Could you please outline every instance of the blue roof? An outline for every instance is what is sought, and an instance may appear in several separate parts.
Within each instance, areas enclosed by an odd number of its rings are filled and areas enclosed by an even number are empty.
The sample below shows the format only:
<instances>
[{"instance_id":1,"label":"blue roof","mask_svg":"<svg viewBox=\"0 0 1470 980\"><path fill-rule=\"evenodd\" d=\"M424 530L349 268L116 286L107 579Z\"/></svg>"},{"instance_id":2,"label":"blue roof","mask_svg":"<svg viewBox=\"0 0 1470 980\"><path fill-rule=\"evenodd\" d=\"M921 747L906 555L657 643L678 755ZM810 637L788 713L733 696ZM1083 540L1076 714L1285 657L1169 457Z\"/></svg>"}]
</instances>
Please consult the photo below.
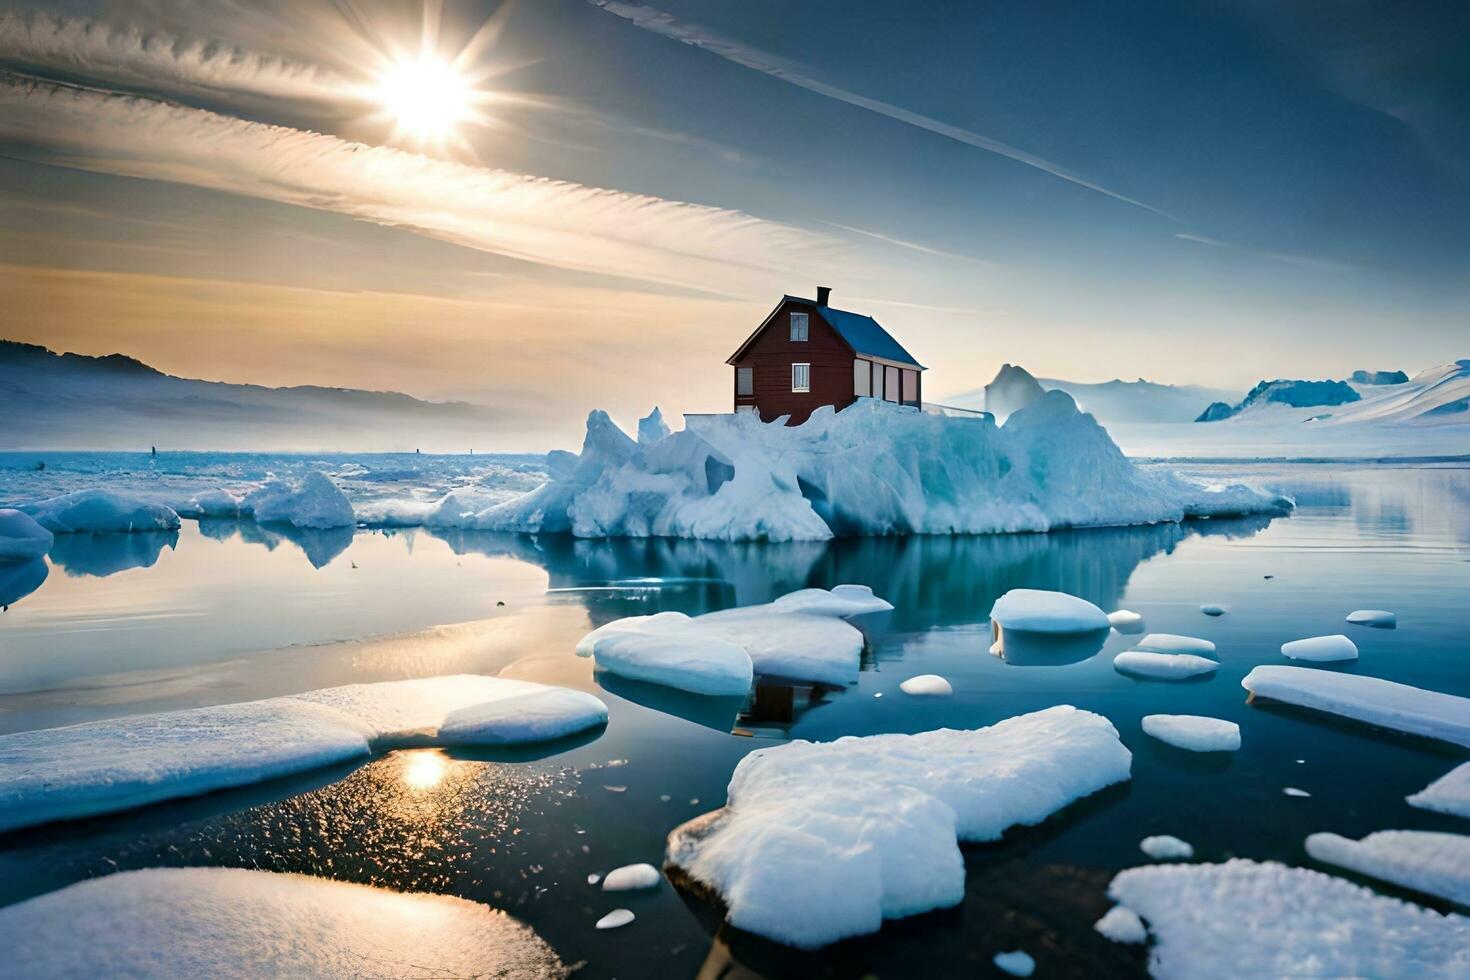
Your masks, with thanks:
<instances>
[{"instance_id":1,"label":"blue roof","mask_svg":"<svg viewBox=\"0 0 1470 980\"><path fill-rule=\"evenodd\" d=\"M821 315L858 354L923 367L872 317L824 306L817 305L814 301L788 295L787 299L813 305Z\"/></svg>"}]
</instances>

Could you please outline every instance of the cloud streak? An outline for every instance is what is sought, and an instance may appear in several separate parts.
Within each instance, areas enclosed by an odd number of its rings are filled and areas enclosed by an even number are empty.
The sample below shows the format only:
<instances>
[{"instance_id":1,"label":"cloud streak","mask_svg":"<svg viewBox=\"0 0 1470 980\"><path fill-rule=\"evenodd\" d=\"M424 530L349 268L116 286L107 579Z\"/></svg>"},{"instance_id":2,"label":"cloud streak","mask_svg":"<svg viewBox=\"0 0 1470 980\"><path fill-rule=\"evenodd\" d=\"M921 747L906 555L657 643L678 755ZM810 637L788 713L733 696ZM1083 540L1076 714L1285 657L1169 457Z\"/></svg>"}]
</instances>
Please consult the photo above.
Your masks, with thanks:
<instances>
[{"instance_id":1,"label":"cloud streak","mask_svg":"<svg viewBox=\"0 0 1470 980\"><path fill-rule=\"evenodd\" d=\"M728 39L697 24L678 21L667 13L645 5L623 3L616 0L589 0L593 5L630 22L642 29L712 53L724 59L829 98L849 104L906 124L1020 163L1076 185L1172 220L1179 220L1153 206L1105 187L1060 165L1006 143L907 109L828 84L806 74L802 66L759 49Z\"/></svg>"}]
</instances>

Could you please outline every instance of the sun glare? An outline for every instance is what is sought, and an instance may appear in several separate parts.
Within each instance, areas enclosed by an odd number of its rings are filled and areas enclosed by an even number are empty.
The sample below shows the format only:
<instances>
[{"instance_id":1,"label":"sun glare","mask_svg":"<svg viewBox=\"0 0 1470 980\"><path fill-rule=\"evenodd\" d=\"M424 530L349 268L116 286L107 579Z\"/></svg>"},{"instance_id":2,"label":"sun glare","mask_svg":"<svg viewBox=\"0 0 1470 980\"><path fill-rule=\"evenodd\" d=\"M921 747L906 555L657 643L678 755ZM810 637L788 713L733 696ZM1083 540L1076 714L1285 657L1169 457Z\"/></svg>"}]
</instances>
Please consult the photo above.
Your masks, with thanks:
<instances>
[{"instance_id":1,"label":"sun glare","mask_svg":"<svg viewBox=\"0 0 1470 980\"><path fill-rule=\"evenodd\" d=\"M416 143L442 143L455 134L458 126L474 117L473 88L469 81L445 60L431 56L423 56L415 59L396 62L379 77L377 95L382 105L393 121L398 135Z\"/></svg>"}]
</instances>

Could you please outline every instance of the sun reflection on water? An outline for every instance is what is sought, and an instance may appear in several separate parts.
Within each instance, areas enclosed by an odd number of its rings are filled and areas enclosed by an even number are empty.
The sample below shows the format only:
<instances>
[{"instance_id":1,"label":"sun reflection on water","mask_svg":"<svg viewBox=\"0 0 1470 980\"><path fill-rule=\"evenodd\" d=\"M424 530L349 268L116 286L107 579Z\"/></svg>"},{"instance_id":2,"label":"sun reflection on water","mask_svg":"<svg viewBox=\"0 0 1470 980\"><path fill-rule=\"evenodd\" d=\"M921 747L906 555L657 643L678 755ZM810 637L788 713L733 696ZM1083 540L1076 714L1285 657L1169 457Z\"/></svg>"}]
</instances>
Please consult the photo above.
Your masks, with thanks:
<instances>
[{"instance_id":1,"label":"sun reflection on water","mask_svg":"<svg viewBox=\"0 0 1470 980\"><path fill-rule=\"evenodd\" d=\"M443 780L448 768L447 760L439 750L429 749L403 752L401 763L401 775L403 783L412 791L423 792L438 786Z\"/></svg>"}]
</instances>

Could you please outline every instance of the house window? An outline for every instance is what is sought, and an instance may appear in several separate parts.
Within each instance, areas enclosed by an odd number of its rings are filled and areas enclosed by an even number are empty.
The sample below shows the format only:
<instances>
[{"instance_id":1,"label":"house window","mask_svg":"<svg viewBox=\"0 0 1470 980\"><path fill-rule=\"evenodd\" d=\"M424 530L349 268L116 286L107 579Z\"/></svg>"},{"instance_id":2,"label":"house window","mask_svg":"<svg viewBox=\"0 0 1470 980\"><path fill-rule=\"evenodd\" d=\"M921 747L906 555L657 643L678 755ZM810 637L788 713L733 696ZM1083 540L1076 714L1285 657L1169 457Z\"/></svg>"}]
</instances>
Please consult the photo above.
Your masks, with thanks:
<instances>
[{"instance_id":1,"label":"house window","mask_svg":"<svg viewBox=\"0 0 1470 980\"><path fill-rule=\"evenodd\" d=\"M872 367L872 397L879 399L884 399L884 370L883 366L873 362Z\"/></svg>"},{"instance_id":2,"label":"house window","mask_svg":"<svg viewBox=\"0 0 1470 980\"><path fill-rule=\"evenodd\" d=\"M917 405L919 401L918 388L918 371L904 369L902 373L902 403Z\"/></svg>"},{"instance_id":3,"label":"house window","mask_svg":"<svg viewBox=\"0 0 1470 980\"><path fill-rule=\"evenodd\" d=\"M885 382L884 386L885 398L890 401L896 402L900 401L900 369L888 365L885 369Z\"/></svg>"},{"instance_id":4,"label":"house window","mask_svg":"<svg viewBox=\"0 0 1470 980\"><path fill-rule=\"evenodd\" d=\"M792 392L810 392L810 365L806 363L793 363L792 368Z\"/></svg>"},{"instance_id":5,"label":"house window","mask_svg":"<svg viewBox=\"0 0 1470 980\"><path fill-rule=\"evenodd\" d=\"M795 342L808 342L809 326L808 313L791 312L790 317L790 341Z\"/></svg>"},{"instance_id":6,"label":"house window","mask_svg":"<svg viewBox=\"0 0 1470 980\"><path fill-rule=\"evenodd\" d=\"M736 367L736 397L747 396L753 395L753 368L749 367Z\"/></svg>"},{"instance_id":7,"label":"house window","mask_svg":"<svg viewBox=\"0 0 1470 980\"><path fill-rule=\"evenodd\" d=\"M854 362L854 395L859 398L871 395L872 378L871 371L871 362L857 358Z\"/></svg>"}]
</instances>

